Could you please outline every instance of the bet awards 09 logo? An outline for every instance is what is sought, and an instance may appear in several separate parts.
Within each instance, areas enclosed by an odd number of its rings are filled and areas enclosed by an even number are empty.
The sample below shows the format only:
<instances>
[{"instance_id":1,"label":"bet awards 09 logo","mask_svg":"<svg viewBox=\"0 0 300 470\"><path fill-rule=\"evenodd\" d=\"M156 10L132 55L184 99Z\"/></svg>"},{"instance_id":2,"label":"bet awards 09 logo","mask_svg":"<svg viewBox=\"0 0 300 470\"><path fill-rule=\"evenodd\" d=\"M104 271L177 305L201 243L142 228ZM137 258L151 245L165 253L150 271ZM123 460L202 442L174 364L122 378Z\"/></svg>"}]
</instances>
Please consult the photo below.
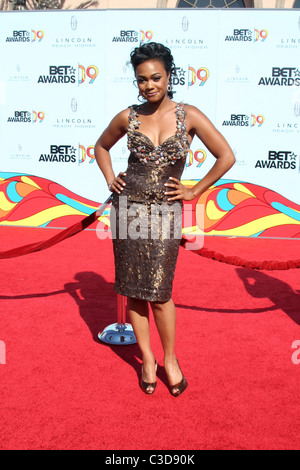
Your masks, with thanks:
<instances>
[{"instance_id":1,"label":"bet awards 09 logo","mask_svg":"<svg viewBox=\"0 0 300 470\"><path fill-rule=\"evenodd\" d=\"M252 115L240 114L231 114L230 119L229 119L223 121L222 126L227 126L248 127L261 127L264 122L265 119L263 115L258 115L250 114Z\"/></svg>"},{"instance_id":2,"label":"bet awards 09 logo","mask_svg":"<svg viewBox=\"0 0 300 470\"><path fill-rule=\"evenodd\" d=\"M139 32L135 30L121 30L119 34L119 36L115 36L113 37L112 42L123 42L138 43L143 44L151 41L153 37L153 32L149 30L148 31L140 30Z\"/></svg>"},{"instance_id":3,"label":"bet awards 09 logo","mask_svg":"<svg viewBox=\"0 0 300 470\"><path fill-rule=\"evenodd\" d=\"M83 164L84 162L93 163L95 160L94 149L94 145L86 145L78 144L78 148L76 148L72 145L63 145L51 144L49 148L49 153L41 153L39 157L39 162L52 163L74 163Z\"/></svg>"},{"instance_id":4,"label":"bet awards 09 logo","mask_svg":"<svg viewBox=\"0 0 300 470\"><path fill-rule=\"evenodd\" d=\"M78 85L80 85L87 81L89 84L93 84L97 77L99 72L97 67L94 65L87 66L87 67L80 65L76 68L70 65L49 65L49 73L46 75L40 75L36 83L63 84L72 84L76 83L76 74L77 78Z\"/></svg>"},{"instance_id":5,"label":"bet awards 09 logo","mask_svg":"<svg viewBox=\"0 0 300 470\"><path fill-rule=\"evenodd\" d=\"M190 87L196 84L200 86L204 86L209 77L210 73L208 69L205 67L195 68L191 66L190 65L188 71L189 77L188 86Z\"/></svg>"},{"instance_id":6,"label":"bet awards 09 logo","mask_svg":"<svg viewBox=\"0 0 300 470\"><path fill-rule=\"evenodd\" d=\"M47 162L68 163L75 163L77 160L76 154L76 150L73 146L69 145L50 145L50 150L48 154L41 154L39 158L39 161Z\"/></svg>"},{"instance_id":7,"label":"bet awards 09 logo","mask_svg":"<svg viewBox=\"0 0 300 470\"><path fill-rule=\"evenodd\" d=\"M24 30L14 30L12 34L13 35L6 38L6 42L10 42L29 43L41 42L44 36L44 32L41 30L30 30L32 31Z\"/></svg>"},{"instance_id":8,"label":"bet awards 09 logo","mask_svg":"<svg viewBox=\"0 0 300 470\"><path fill-rule=\"evenodd\" d=\"M297 156L294 152L290 151L275 151L273 150L268 152L268 160L257 160L256 165L255 163L255 168L280 169L285 170L294 170L297 168L296 159L297 161Z\"/></svg>"},{"instance_id":9,"label":"bet awards 09 logo","mask_svg":"<svg viewBox=\"0 0 300 470\"><path fill-rule=\"evenodd\" d=\"M76 79L76 70L74 67L70 66L56 66L50 65L49 68L49 74L47 75L40 75L38 79L37 83L75 83Z\"/></svg>"},{"instance_id":10,"label":"bet awards 09 logo","mask_svg":"<svg viewBox=\"0 0 300 470\"><path fill-rule=\"evenodd\" d=\"M119 36L114 36L112 40L112 42L138 42L138 32L134 30L121 30Z\"/></svg>"},{"instance_id":11,"label":"bet awards 09 logo","mask_svg":"<svg viewBox=\"0 0 300 470\"><path fill-rule=\"evenodd\" d=\"M40 111L31 111L33 112L27 111L15 111L13 116L8 117L7 122L12 123L30 123L43 122L45 116L44 112Z\"/></svg>"},{"instance_id":12,"label":"bet awards 09 logo","mask_svg":"<svg viewBox=\"0 0 300 470\"><path fill-rule=\"evenodd\" d=\"M225 41L238 42L255 42L255 43L259 41L263 42L267 39L268 33L268 31L264 29L263 30L259 30L255 28L253 30L251 29L239 29L235 28L232 35L226 35L225 40Z\"/></svg>"},{"instance_id":13,"label":"bet awards 09 logo","mask_svg":"<svg viewBox=\"0 0 300 470\"><path fill-rule=\"evenodd\" d=\"M170 79L172 86L183 86L192 87L193 85L198 86L204 86L209 77L210 73L206 67L197 67L189 66L187 70L182 67L175 67L172 75Z\"/></svg>"},{"instance_id":14,"label":"bet awards 09 logo","mask_svg":"<svg viewBox=\"0 0 300 470\"><path fill-rule=\"evenodd\" d=\"M206 159L207 155L206 151L202 149L199 149L194 152L190 149L189 148L188 154L186 159L186 163L185 167L188 168L192 166L193 165L197 167L198 168L200 168Z\"/></svg>"},{"instance_id":15,"label":"bet awards 09 logo","mask_svg":"<svg viewBox=\"0 0 300 470\"><path fill-rule=\"evenodd\" d=\"M175 67L174 70L173 74L170 79L172 86L183 85L187 84L186 83L186 76L185 78L186 71L181 67Z\"/></svg>"},{"instance_id":16,"label":"bet awards 09 logo","mask_svg":"<svg viewBox=\"0 0 300 470\"><path fill-rule=\"evenodd\" d=\"M295 67L272 67L272 75L268 77L261 77L257 85L272 86L300 86L300 70Z\"/></svg>"}]
</instances>

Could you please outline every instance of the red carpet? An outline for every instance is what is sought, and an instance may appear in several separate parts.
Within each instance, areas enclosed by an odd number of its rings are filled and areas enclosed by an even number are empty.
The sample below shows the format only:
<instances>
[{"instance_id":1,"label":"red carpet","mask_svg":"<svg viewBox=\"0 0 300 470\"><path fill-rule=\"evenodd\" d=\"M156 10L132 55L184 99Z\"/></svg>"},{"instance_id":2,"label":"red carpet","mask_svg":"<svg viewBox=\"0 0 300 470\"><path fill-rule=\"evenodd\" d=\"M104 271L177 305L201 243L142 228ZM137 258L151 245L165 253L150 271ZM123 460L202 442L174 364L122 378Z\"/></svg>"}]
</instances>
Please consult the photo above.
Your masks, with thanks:
<instances>
[{"instance_id":1,"label":"red carpet","mask_svg":"<svg viewBox=\"0 0 300 470\"><path fill-rule=\"evenodd\" d=\"M181 249L175 278L174 299L178 313L177 353L181 367L189 381L189 388L180 398L172 398L166 386L160 342L152 321L153 348L159 362L157 391L151 397L144 395L137 385L141 367L138 346L109 346L99 341L96 335L106 326L116 321L116 297L113 291L114 272L111 241L99 241L94 231L85 231L47 250L12 259L1 260L1 282L0 339L6 346L6 364L0 364L0 388L1 400L0 423L0 449L104 449L108 450L257 449L298 449L299 400L298 395L300 364L292 362L292 354L300 359L291 345L300 338L300 301L299 270L275 271L255 271L219 263ZM204 246L227 255L236 255L245 259L268 260L299 259L299 240L233 239L207 237ZM1 251L52 237L56 230L47 229L10 228L1 226L0 231Z\"/></svg>"}]
</instances>

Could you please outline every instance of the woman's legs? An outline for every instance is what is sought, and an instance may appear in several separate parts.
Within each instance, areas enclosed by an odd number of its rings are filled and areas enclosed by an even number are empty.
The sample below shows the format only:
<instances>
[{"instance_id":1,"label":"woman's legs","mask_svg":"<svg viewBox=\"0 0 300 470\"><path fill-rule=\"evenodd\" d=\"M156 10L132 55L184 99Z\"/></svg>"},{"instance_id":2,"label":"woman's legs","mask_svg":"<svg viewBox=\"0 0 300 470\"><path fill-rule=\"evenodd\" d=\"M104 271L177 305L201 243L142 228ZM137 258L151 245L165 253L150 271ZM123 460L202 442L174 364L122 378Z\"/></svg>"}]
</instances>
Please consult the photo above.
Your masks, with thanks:
<instances>
[{"instance_id":1,"label":"woman's legs","mask_svg":"<svg viewBox=\"0 0 300 470\"><path fill-rule=\"evenodd\" d=\"M170 300L164 303L151 302L151 306L156 324L160 337L164 352L164 364L169 383L174 385L180 383L183 377L182 373L179 367L175 352L176 324L176 308L171 298Z\"/></svg>"},{"instance_id":2,"label":"woman's legs","mask_svg":"<svg viewBox=\"0 0 300 470\"><path fill-rule=\"evenodd\" d=\"M149 315L149 310L147 301L132 298L128 298L127 303L130 320L140 349L142 354L143 368L143 373L142 380L147 383L151 384L156 382L155 359L151 349L150 338ZM154 391L152 386L147 387L148 392Z\"/></svg>"},{"instance_id":3,"label":"woman's legs","mask_svg":"<svg viewBox=\"0 0 300 470\"><path fill-rule=\"evenodd\" d=\"M183 380L183 375L178 364L175 352L176 324L176 310L172 298L168 301L163 303L157 302L150 302L154 317L157 329L159 333L164 353L164 363L167 376L170 386L178 384ZM155 357L151 349L150 336L149 313L148 302L143 300L128 298L127 302L130 319L138 344L142 354L143 366L143 373L142 380L147 383L151 384L156 382L155 362ZM149 386L147 390L154 391L153 387ZM177 387L171 392L176 395Z\"/></svg>"}]
</instances>

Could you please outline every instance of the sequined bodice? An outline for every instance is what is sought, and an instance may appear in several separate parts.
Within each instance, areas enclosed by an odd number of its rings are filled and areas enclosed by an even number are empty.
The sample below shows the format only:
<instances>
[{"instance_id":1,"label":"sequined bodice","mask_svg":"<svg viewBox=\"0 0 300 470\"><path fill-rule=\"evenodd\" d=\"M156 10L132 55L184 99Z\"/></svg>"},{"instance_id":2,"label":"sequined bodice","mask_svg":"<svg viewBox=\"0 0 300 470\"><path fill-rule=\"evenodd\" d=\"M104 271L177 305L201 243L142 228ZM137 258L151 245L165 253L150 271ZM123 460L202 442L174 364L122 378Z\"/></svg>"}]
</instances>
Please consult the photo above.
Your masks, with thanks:
<instances>
[{"instance_id":1,"label":"sequined bodice","mask_svg":"<svg viewBox=\"0 0 300 470\"><path fill-rule=\"evenodd\" d=\"M128 147L130 151L126 173L126 177L123 178L126 184L122 194L127 196L129 202L159 203L167 202L168 196L164 195L167 188L163 185L169 181L170 176L180 179L184 169L189 146L186 129L184 105L181 103L176 105L176 133L165 140L162 144L155 146L149 137L139 131L140 122L138 113L139 107L134 105L130 107L128 132Z\"/></svg>"},{"instance_id":2,"label":"sequined bodice","mask_svg":"<svg viewBox=\"0 0 300 470\"><path fill-rule=\"evenodd\" d=\"M184 106L181 102L176 105L176 133L165 140L162 144L155 146L154 145L150 138L145 135L138 130L140 124L138 110L139 112L139 106L131 106L129 116L129 124L127 133L128 137L128 147L132 154L142 163L154 163L158 165L161 163L169 163L174 165L176 160L185 159L186 157L189 146L186 130L185 113Z\"/></svg>"}]
</instances>

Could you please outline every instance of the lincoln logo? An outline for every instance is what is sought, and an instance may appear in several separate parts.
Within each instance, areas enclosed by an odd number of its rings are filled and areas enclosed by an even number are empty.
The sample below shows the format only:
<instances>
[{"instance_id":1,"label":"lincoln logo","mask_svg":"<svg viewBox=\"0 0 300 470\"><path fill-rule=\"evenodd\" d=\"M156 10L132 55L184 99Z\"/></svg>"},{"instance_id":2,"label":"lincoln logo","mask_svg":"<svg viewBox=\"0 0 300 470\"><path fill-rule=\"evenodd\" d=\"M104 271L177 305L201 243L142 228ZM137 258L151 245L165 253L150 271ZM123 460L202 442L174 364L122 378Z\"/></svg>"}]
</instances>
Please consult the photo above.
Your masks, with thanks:
<instances>
[{"instance_id":1,"label":"lincoln logo","mask_svg":"<svg viewBox=\"0 0 300 470\"><path fill-rule=\"evenodd\" d=\"M77 18L73 15L71 18L71 28L72 30L76 30L77 28Z\"/></svg>"},{"instance_id":2,"label":"lincoln logo","mask_svg":"<svg viewBox=\"0 0 300 470\"><path fill-rule=\"evenodd\" d=\"M187 17L183 17L182 20L182 29L185 33L188 29L189 24L188 19Z\"/></svg>"}]
</instances>

